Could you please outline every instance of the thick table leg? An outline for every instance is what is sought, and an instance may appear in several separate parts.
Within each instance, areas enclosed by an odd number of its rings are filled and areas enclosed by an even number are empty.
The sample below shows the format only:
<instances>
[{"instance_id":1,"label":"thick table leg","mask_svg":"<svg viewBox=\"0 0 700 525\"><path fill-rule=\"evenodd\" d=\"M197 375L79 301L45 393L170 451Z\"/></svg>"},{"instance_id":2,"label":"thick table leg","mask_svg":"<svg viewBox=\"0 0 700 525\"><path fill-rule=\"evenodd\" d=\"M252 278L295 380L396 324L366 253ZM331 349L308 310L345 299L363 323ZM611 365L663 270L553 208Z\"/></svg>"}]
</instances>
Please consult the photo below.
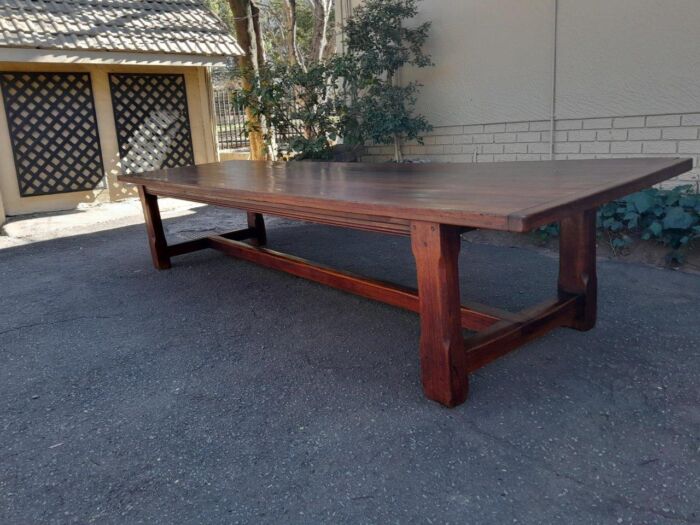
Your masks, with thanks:
<instances>
[{"instance_id":1,"label":"thick table leg","mask_svg":"<svg viewBox=\"0 0 700 525\"><path fill-rule=\"evenodd\" d=\"M248 227L254 229L255 233L254 244L258 246L262 246L266 245L266 232L264 220L263 215L258 213L248 212L247 217Z\"/></svg>"},{"instance_id":2,"label":"thick table leg","mask_svg":"<svg viewBox=\"0 0 700 525\"><path fill-rule=\"evenodd\" d=\"M421 331L420 346L421 376L424 390L427 397L449 407L455 406L465 401L468 391L467 361L460 319L460 304L458 274L458 255L460 247L459 231L456 227L424 222L413 222L411 226L412 249L416 260Z\"/></svg>"},{"instance_id":3,"label":"thick table leg","mask_svg":"<svg viewBox=\"0 0 700 525\"><path fill-rule=\"evenodd\" d=\"M560 298L569 295L580 295L576 317L570 327L584 331L594 327L596 320L597 297L596 256L596 210L589 210L560 221L560 262L558 287Z\"/></svg>"},{"instance_id":4,"label":"thick table leg","mask_svg":"<svg viewBox=\"0 0 700 525\"><path fill-rule=\"evenodd\" d=\"M143 185L138 187L140 198L142 205L151 254L154 266L158 269L169 269L171 265L169 254L158 205L157 196L145 192Z\"/></svg>"}]
</instances>

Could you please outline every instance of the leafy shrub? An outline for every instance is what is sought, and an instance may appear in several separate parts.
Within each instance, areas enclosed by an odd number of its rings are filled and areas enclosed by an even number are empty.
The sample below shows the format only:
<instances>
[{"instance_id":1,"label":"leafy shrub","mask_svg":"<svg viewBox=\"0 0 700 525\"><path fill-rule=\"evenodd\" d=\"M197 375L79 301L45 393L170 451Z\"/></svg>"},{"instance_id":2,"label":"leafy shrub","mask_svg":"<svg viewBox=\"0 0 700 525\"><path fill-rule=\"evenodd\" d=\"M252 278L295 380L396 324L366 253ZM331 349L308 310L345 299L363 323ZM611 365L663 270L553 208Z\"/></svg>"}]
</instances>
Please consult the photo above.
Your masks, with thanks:
<instances>
[{"instance_id":1,"label":"leafy shrub","mask_svg":"<svg viewBox=\"0 0 700 525\"><path fill-rule=\"evenodd\" d=\"M341 82L347 94L348 102L347 111L341 115L344 137L348 143L361 144L370 141L380 144L396 143L397 162L401 160L398 145L399 140L421 139L421 134L433 129L424 116L413 114L420 85L414 81L400 86L396 77L401 68L408 66L422 68L432 65L431 58L423 52L423 47L429 36L430 22L406 26L406 21L414 18L418 13L417 0L366 0L355 8L344 29L346 50L344 55L337 59L342 71Z\"/></svg>"},{"instance_id":2,"label":"leafy shrub","mask_svg":"<svg viewBox=\"0 0 700 525\"><path fill-rule=\"evenodd\" d=\"M668 189L653 188L632 194L604 205L598 212L597 221L599 233L606 234L614 250L623 250L631 245L636 237L649 241L655 241L671 249L667 256L667 263L682 263L687 250L695 240L700 238L700 194L693 191L693 186L687 185ZM538 229L533 233L541 239L558 235L558 224L549 224Z\"/></svg>"},{"instance_id":3,"label":"leafy shrub","mask_svg":"<svg viewBox=\"0 0 700 525\"><path fill-rule=\"evenodd\" d=\"M626 248L633 242L630 233L637 234L644 240L654 240L671 249L667 257L668 262L682 263L684 256L684 251L689 247L693 240L700 237L700 194L693 193L693 186L688 185L666 190L653 188L636 193L607 204L600 209L598 216L598 224L602 231L610 232L612 247L616 249Z\"/></svg>"},{"instance_id":4,"label":"leafy shrub","mask_svg":"<svg viewBox=\"0 0 700 525\"><path fill-rule=\"evenodd\" d=\"M255 129L247 122L246 132L261 131L272 156L323 159L331 158L333 145L340 136L346 144L361 145L368 141L384 144L396 143L397 162L400 158L399 140L420 139L421 133L433 129L423 115L413 115L419 84L412 82L400 86L396 74L403 66L424 67L431 65L430 58L421 51L428 36L430 24L424 23L414 27L404 27L404 22L417 14L417 0L368 0L355 8L345 27L346 53L306 66L274 62L265 64L256 75L249 72L242 72L246 81L236 96L236 103L248 108L262 129Z\"/></svg>"},{"instance_id":5,"label":"leafy shrub","mask_svg":"<svg viewBox=\"0 0 700 525\"><path fill-rule=\"evenodd\" d=\"M268 125L262 131L265 140L274 156L280 157L297 155L301 158L324 159L331 158L331 147L339 132L337 116L344 101L336 81L337 75L332 62L313 63L307 68L297 65L290 65L279 63L273 63L260 70L259 75L249 77L250 89L240 89L235 96L235 103L249 107L254 115Z\"/></svg>"}]
</instances>

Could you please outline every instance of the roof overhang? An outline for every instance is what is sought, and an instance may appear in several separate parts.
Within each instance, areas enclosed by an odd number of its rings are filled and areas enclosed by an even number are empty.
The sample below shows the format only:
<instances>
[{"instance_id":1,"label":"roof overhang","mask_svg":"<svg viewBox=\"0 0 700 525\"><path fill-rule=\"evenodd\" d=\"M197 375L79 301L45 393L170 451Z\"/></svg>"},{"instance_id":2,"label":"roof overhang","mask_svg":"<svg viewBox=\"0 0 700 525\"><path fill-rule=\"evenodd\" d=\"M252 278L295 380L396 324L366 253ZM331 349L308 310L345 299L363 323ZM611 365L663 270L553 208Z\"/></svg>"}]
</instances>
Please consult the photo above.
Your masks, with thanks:
<instances>
[{"instance_id":1,"label":"roof overhang","mask_svg":"<svg viewBox=\"0 0 700 525\"><path fill-rule=\"evenodd\" d=\"M152 53L93 51L72 50L70 51L26 48L6 48L0 47L0 63L7 62L56 63L81 64L139 65L158 66L174 66L189 67L225 65L228 57L224 56L212 56L165 53Z\"/></svg>"}]
</instances>

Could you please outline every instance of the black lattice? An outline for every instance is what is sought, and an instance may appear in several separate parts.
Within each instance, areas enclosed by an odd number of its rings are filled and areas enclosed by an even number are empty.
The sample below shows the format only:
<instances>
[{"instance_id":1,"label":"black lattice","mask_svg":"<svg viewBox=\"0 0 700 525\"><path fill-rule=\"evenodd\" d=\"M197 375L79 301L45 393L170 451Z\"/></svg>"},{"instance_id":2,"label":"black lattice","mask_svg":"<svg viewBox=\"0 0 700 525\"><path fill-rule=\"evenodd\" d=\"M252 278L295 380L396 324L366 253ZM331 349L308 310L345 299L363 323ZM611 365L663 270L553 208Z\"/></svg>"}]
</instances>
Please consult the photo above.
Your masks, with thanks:
<instances>
[{"instance_id":1,"label":"black lattice","mask_svg":"<svg viewBox=\"0 0 700 525\"><path fill-rule=\"evenodd\" d=\"M6 72L0 74L0 78L20 193L22 197L90 190L103 186L104 173L90 75L86 73L48 73Z\"/></svg>"},{"instance_id":2,"label":"black lattice","mask_svg":"<svg viewBox=\"0 0 700 525\"><path fill-rule=\"evenodd\" d=\"M163 168L192 165L194 161L184 76L177 74L110 74L110 87L122 168L123 173L133 173Z\"/></svg>"}]
</instances>

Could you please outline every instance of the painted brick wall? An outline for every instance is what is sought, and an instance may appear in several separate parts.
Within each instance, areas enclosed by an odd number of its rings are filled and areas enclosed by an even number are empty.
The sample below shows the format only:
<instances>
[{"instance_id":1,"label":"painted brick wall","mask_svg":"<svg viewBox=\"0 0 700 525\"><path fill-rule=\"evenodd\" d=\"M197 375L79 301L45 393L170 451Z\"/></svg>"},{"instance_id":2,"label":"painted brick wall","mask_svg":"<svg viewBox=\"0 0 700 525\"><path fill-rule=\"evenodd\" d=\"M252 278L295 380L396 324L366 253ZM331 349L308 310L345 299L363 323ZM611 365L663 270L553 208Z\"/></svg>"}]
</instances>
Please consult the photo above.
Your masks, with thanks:
<instances>
[{"instance_id":1,"label":"painted brick wall","mask_svg":"<svg viewBox=\"0 0 700 525\"><path fill-rule=\"evenodd\" d=\"M648 115L622 117L558 120L555 125L554 144L554 159L620 158L653 156L690 157L694 159L695 169L664 185L674 185L692 182L700 192L700 170L697 165L700 154L700 113L686 114ZM529 160L548 160L550 156L550 121L530 121L477 125L436 127L431 134L425 136L423 146L414 141L403 145L402 150L406 159L440 162L483 162ZM392 159L393 146L369 146L364 161L380 162Z\"/></svg>"}]
</instances>

